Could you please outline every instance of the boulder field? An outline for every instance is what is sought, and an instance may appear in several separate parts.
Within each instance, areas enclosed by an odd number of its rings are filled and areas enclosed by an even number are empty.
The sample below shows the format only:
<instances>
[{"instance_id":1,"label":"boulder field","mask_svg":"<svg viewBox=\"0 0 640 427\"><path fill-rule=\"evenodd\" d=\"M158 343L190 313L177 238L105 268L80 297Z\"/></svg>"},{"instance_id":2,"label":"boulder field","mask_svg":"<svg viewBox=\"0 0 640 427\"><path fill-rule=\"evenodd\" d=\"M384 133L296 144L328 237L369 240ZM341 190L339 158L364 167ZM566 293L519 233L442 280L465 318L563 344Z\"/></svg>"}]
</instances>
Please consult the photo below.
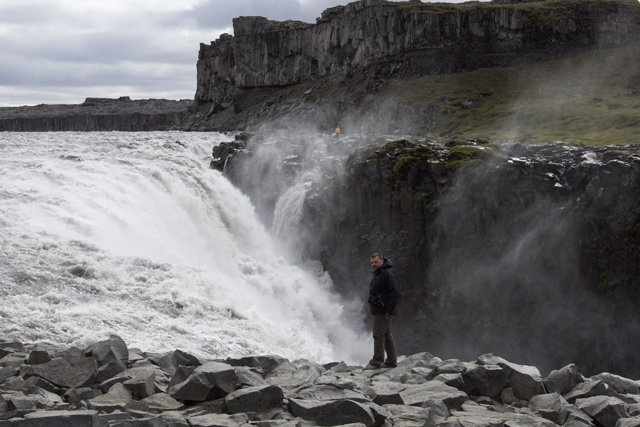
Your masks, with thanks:
<instances>
[{"instance_id":1,"label":"boulder field","mask_svg":"<svg viewBox=\"0 0 640 427\"><path fill-rule=\"evenodd\" d=\"M536 367L515 364L492 354L481 355L475 361L443 360L426 352L400 357L396 368L367 370L341 362L322 364L303 359L291 361L275 355L261 355L211 360L194 357L179 350L162 354L145 352L131 348L117 335L83 349L40 343L0 342L0 427L112 426L233 427L237 426L288 427L349 425L355 427L413 427L554 427L631 427L640 426L640 382L607 373L585 378L573 364L554 370L544 379Z\"/></svg>"}]
</instances>

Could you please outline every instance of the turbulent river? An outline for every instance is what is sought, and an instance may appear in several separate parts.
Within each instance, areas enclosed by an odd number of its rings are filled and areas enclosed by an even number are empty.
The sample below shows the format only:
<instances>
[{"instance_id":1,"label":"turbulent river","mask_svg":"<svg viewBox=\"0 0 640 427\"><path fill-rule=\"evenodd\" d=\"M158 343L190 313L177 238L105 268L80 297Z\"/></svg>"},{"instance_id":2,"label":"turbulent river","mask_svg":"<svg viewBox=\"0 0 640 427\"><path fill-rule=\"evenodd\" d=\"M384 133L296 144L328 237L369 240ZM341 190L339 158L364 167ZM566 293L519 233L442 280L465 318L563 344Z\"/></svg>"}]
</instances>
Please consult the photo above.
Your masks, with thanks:
<instances>
[{"instance_id":1,"label":"turbulent river","mask_svg":"<svg viewBox=\"0 0 640 427\"><path fill-rule=\"evenodd\" d=\"M221 357L254 354L278 354L292 359L305 358L321 362L339 360L361 363L369 358L369 335L356 329L359 321L350 317L359 311L337 297L329 276L309 267L298 266L278 251L281 246L261 224L248 197L232 186L221 173L207 168L212 146L232 138L218 133L155 132L151 133L0 133L0 339L28 342L43 341L82 347L117 333L131 347L160 352L178 349L203 357ZM280 235L287 220L281 218L277 230Z\"/></svg>"}]
</instances>

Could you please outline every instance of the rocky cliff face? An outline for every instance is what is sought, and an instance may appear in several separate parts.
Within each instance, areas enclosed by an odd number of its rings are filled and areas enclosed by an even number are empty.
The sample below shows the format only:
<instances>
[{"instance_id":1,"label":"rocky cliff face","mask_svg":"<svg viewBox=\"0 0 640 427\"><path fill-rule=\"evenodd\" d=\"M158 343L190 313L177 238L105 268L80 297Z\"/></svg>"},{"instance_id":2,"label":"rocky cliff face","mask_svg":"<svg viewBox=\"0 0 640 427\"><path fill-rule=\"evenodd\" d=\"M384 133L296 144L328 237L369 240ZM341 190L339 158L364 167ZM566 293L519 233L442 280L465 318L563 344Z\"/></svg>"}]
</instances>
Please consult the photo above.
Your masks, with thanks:
<instances>
[{"instance_id":1,"label":"rocky cliff face","mask_svg":"<svg viewBox=\"0 0 640 427\"><path fill-rule=\"evenodd\" d=\"M456 5L424 4L418 1L400 3L377 0L363 0L325 10L315 25L291 21L277 22L260 17L241 17L233 20L235 36L224 35L210 45L200 44L196 103L208 105L210 115L217 114L235 104L234 112L238 113L263 102L280 88L334 76L351 76L364 72L368 74L370 92L376 90L376 80L393 77L408 78L426 75L459 72L488 67L511 66L528 62L557 58L578 52L624 45L640 35L637 2L601 1L559 2L551 1L508 4L495 2ZM256 94L255 88L269 88L267 92Z\"/></svg>"},{"instance_id":2,"label":"rocky cliff face","mask_svg":"<svg viewBox=\"0 0 640 427\"><path fill-rule=\"evenodd\" d=\"M309 255L320 260L346 294L362 295L369 269L365 262L371 253L384 252L395 262L403 296L397 327L404 350L422 345L449 354L469 354L490 349L550 366L574 358L587 372L599 369L637 374L638 357L633 347L625 345L638 339L640 297L638 293L640 269L640 158L634 149L607 148L593 149L551 144L532 146L497 146L482 140L452 140L445 144L429 140L391 142L381 150L367 149L350 157L348 172L342 181L327 184L305 199L305 214L301 223L310 228Z\"/></svg>"},{"instance_id":3,"label":"rocky cliff face","mask_svg":"<svg viewBox=\"0 0 640 427\"><path fill-rule=\"evenodd\" d=\"M547 369L574 361L586 372L607 371L637 376L639 358L634 346L640 329L640 297L637 290L640 273L640 156L634 146L593 148L556 143L529 145L500 143L483 139L429 138L404 139L385 144L372 140L330 141L323 150L318 142L305 142L306 136L290 136L275 144L281 157L272 155L274 142L263 144L259 137L214 148L215 164L249 195L268 225L275 219L264 212L273 212L280 196L295 183L303 165L313 161L314 152L321 152L323 177L307 191L298 228L285 230L296 242L295 253L320 261L341 293L362 302L364 312L369 274L368 256L380 251L394 262L403 296L395 322L398 347L402 353L425 347L449 357L462 357L492 351ZM337 160L351 152L344 164ZM273 193L274 182L282 186Z\"/></svg>"},{"instance_id":4,"label":"rocky cliff face","mask_svg":"<svg viewBox=\"0 0 640 427\"><path fill-rule=\"evenodd\" d=\"M0 131L28 131L32 132L49 131L145 131L165 130L175 128L188 116L188 109L191 104L191 100L175 101L159 99L139 100L132 100L128 97L122 97L118 99L102 98L87 98L83 104L75 105L45 105L18 107L8 107L0 108Z\"/></svg>"}]
</instances>

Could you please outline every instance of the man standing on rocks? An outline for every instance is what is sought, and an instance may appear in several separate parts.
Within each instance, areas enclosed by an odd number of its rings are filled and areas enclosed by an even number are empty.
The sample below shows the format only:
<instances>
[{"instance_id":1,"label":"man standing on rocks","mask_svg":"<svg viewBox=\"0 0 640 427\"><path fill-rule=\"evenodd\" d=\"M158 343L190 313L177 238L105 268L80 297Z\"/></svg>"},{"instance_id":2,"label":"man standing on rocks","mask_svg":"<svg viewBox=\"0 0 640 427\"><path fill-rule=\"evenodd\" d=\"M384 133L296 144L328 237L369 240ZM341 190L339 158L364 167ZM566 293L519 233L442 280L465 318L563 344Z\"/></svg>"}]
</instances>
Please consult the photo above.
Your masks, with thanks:
<instances>
[{"instance_id":1,"label":"man standing on rocks","mask_svg":"<svg viewBox=\"0 0 640 427\"><path fill-rule=\"evenodd\" d=\"M385 258L380 253L375 253L370 258L373 274L370 284L369 297L370 310L374 323L373 328L374 354L368 365L363 368L366 370L395 367L397 363L397 354L391 330L391 321L395 313L395 308L400 295L395 272L392 269L392 264L389 259ZM387 357L385 361L385 351Z\"/></svg>"}]
</instances>

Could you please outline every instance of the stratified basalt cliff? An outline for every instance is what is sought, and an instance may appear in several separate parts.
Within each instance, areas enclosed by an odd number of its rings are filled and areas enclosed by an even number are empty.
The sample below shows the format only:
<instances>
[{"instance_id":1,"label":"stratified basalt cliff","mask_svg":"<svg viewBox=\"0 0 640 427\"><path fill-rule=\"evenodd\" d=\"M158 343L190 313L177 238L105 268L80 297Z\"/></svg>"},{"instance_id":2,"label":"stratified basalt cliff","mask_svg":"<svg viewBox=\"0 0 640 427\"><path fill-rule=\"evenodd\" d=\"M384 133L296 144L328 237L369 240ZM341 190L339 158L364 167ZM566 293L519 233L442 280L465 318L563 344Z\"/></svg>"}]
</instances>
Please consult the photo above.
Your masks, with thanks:
<instances>
[{"instance_id":1,"label":"stratified basalt cliff","mask_svg":"<svg viewBox=\"0 0 640 427\"><path fill-rule=\"evenodd\" d=\"M363 0L325 10L315 25L292 21L276 22L260 17L240 17L233 20L234 36L225 34L209 45L201 44L198 63L197 91L194 99L201 111L200 124L214 128L235 128L274 118L282 111L272 105L284 104L300 116L307 109L305 95L327 92L327 96L314 100L324 108L337 108L330 95L346 85L352 109L358 109L367 94L374 94L391 79L412 79L427 75L463 72L492 67L510 67L536 61L555 59L588 51L623 46L640 36L640 5L635 1L605 1L601 0L469 3L453 5L412 2L388 2L380 0ZM290 88L303 84L301 94Z\"/></svg>"},{"instance_id":2,"label":"stratified basalt cliff","mask_svg":"<svg viewBox=\"0 0 640 427\"><path fill-rule=\"evenodd\" d=\"M29 131L33 132L50 131L151 131L166 130L176 128L188 115L187 110L191 104L190 100L178 101L159 99L132 100L127 96L116 99L106 98L87 98L83 104L58 104L16 107L6 107L0 108L0 131Z\"/></svg>"},{"instance_id":3,"label":"stratified basalt cliff","mask_svg":"<svg viewBox=\"0 0 640 427\"><path fill-rule=\"evenodd\" d=\"M425 137L392 141L352 138L318 140L302 134L262 140L260 134L248 140L215 146L213 167L220 169L249 196L267 224L274 223L271 231L285 239L292 235L295 254L321 262L342 295L366 303L370 253L381 252L394 262L402 295L394 324L397 346L405 353L423 346L453 358L492 350L544 367L574 362L585 372L609 371L632 376L639 375L640 358L635 345L640 329L640 152L634 145L593 147L558 142L539 144L512 144L486 139ZM290 190L310 166L323 172L304 196L300 219L288 218L283 228L265 213L277 210L280 198L293 205Z\"/></svg>"}]
</instances>

